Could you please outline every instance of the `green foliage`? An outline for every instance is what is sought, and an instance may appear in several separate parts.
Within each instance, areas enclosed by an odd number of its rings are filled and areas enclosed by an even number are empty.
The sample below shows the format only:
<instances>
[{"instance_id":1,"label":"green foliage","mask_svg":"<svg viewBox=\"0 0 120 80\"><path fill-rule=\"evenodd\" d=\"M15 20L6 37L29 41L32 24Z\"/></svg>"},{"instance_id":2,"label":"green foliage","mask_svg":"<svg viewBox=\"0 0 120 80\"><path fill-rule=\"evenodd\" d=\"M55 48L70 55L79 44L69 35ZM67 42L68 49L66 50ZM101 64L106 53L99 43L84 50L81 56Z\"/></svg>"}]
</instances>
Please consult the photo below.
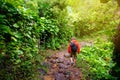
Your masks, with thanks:
<instances>
[{"instance_id":1,"label":"green foliage","mask_svg":"<svg viewBox=\"0 0 120 80\"><path fill-rule=\"evenodd\" d=\"M73 17L72 21L73 19L74 30L74 34L79 37L83 37L85 35L89 35L96 32L101 30L112 29L114 30L118 23L119 23L120 19L119 20L119 15L116 15L115 12L117 8L117 4L114 3L116 2L110 1L108 3L104 4L100 3L97 1L91 0L89 1L85 0L81 6L80 5L79 10L76 10L80 12L76 13L74 11L73 16ZM74 10L76 8L75 6Z\"/></svg>"},{"instance_id":2,"label":"green foliage","mask_svg":"<svg viewBox=\"0 0 120 80\"><path fill-rule=\"evenodd\" d=\"M114 79L109 73L110 70L114 65L111 58L112 56L113 48L113 44L110 42L103 42L97 41L97 43L96 43L92 46L91 47L87 46L81 49L81 53L82 54L78 55L77 62L77 66L81 67L83 73L85 77L91 79L95 80L106 79Z\"/></svg>"},{"instance_id":3,"label":"green foliage","mask_svg":"<svg viewBox=\"0 0 120 80\"><path fill-rule=\"evenodd\" d=\"M57 49L61 48L61 44L63 44L67 43L67 39L68 41L69 39L72 35L71 32L72 34L72 29L67 26L69 26L68 21L67 12L66 8L67 4L66 5L65 0L58 1L56 0L50 1L46 0L42 0L44 1L39 2L39 15L41 18L40 22L38 23L41 27L41 35L40 37L41 45L46 48ZM42 4L44 5L41 5Z\"/></svg>"},{"instance_id":4,"label":"green foliage","mask_svg":"<svg viewBox=\"0 0 120 80\"><path fill-rule=\"evenodd\" d=\"M100 0L101 3L106 3L110 0Z\"/></svg>"},{"instance_id":5,"label":"green foliage","mask_svg":"<svg viewBox=\"0 0 120 80\"><path fill-rule=\"evenodd\" d=\"M105 29L110 30L113 32L115 28L114 28L119 21L119 16L114 15L113 13L117 7L110 0L106 5L104 4L97 4L99 0L93 0L96 2L94 6L88 5L88 2L90 5L92 0L83 0L77 0L76 2L71 0L39 0L15 0L1 0L0 3L0 66L0 80L31 80L33 79L35 70L37 70L38 66L43 67L43 66L39 64L43 61L48 54L44 54L44 57L42 50L47 49L60 49L62 44L66 44L69 39L75 34L75 36L79 37L93 33L102 29L107 30ZM113 48L111 47L112 43L103 43L99 46L97 45L90 48L87 47L82 49L80 57L83 57L83 58L78 58L78 62L82 60L84 57L88 69L91 74L90 76L98 75L94 78L97 79L104 78L109 79L110 77L108 73L108 71L111 67L113 64L111 62L111 53ZM69 9L71 9L71 12L67 11L68 5L69 4L71 4ZM109 33L107 32L105 33L110 35L113 33ZM79 3L80 7L75 5ZM83 8L82 6L86 5L87 3L87 6ZM108 63L111 63L111 65L108 65ZM99 65L102 63L104 65ZM67 1L69 2L67 5ZM80 11L77 13L75 12ZM87 72L86 75L88 75ZM110 28L112 29L107 29ZM90 57L87 56L89 55ZM101 67L96 67L99 66Z\"/></svg>"},{"instance_id":6,"label":"green foliage","mask_svg":"<svg viewBox=\"0 0 120 80\"><path fill-rule=\"evenodd\" d=\"M100 0L101 3L106 3L110 1L111 0ZM116 1L118 5L119 7L120 5L120 1L118 0L112 0L115 2Z\"/></svg>"},{"instance_id":7,"label":"green foliage","mask_svg":"<svg viewBox=\"0 0 120 80\"><path fill-rule=\"evenodd\" d=\"M65 44L70 37L72 36L71 31L68 27L68 23L66 7L67 5L64 0L59 1L55 0L51 1L45 0L41 0L40 2L36 0L30 1L16 0L18 1L10 0L4 0L0 1L0 66L1 70L0 71L0 80L31 80L33 79L35 70L37 70L38 67L36 66L40 66L38 64L42 62L46 56L42 56L42 54L41 50L43 46L45 50L47 48L54 49L59 49L61 48L61 44ZM38 58L39 57L35 58L39 55L40 60L38 60ZM40 65L41 67L43 66L41 65Z\"/></svg>"},{"instance_id":8,"label":"green foliage","mask_svg":"<svg viewBox=\"0 0 120 80\"><path fill-rule=\"evenodd\" d=\"M32 79L33 75L32 76L33 71L33 67L35 66L34 62L32 61L37 54L38 50L37 49L36 43L37 41L36 34L34 29L35 25L33 23L33 18L29 17L29 15L21 13L19 9L14 7L13 5L7 2L4 2L0 1L1 6L0 7L0 21L1 19L0 28L0 36L1 34L0 43L0 54L1 52L0 59L0 67L2 70L0 72L0 79L3 80L18 80L22 78L25 79ZM26 74L27 73L29 74Z\"/></svg>"}]
</instances>

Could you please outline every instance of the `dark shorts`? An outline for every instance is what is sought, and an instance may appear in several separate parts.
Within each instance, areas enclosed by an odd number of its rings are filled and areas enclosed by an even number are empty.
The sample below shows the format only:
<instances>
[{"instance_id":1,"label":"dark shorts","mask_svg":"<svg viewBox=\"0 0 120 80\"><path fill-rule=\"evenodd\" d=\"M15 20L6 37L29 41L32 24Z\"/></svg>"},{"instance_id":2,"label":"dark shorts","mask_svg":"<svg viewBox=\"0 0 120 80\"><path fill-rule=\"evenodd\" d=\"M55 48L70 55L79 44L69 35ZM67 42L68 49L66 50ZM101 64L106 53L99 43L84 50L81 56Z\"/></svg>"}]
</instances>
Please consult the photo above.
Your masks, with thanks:
<instances>
[{"instance_id":1,"label":"dark shorts","mask_svg":"<svg viewBox=\"0 0 120 80\"><path fill-rule=\"evenodd\" d=\"M70 56L71 58L72 56L75 60L77 57L76 53L78 52L72 52Z\"/></svg>"}]
</instances>

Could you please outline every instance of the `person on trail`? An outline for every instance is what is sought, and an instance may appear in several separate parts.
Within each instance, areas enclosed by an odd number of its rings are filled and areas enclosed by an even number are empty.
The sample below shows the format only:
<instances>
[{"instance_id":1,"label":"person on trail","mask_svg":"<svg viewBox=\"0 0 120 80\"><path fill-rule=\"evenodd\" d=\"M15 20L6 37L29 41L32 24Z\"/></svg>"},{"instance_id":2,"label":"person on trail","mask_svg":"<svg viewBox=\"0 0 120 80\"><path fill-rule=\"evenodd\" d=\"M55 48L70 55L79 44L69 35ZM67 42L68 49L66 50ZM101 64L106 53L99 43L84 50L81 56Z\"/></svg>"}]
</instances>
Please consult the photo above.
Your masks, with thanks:
<instances>
[{"instance_id":1,"label":"person on trail","mask_svg":"<svg viewBox=\"0 0 120 80\"><path fill-rule=\"evenodd\" d=\"M79 55L80 51L80 45L74 36L68 45L68 52L70 55L70 59L71 63L75 64L74 63L76 64L77 53L77 51Z\"/></svg>"}]
</instances>

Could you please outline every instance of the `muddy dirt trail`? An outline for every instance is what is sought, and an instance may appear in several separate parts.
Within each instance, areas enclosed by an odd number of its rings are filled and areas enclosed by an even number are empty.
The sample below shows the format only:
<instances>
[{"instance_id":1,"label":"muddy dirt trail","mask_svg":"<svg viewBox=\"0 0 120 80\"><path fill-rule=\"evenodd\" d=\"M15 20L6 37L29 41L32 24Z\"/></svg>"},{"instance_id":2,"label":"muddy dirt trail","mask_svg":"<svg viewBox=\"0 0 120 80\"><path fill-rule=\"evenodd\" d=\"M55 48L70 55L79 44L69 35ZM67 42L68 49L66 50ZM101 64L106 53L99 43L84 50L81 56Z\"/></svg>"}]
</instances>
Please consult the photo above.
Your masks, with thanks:
<instances>
[{"instance_id":1,"label":"muddy dirt trail","mask_svg":"<svg viewBox=\"0 0 120 80\"><path fill-rule=\"evenodd\" d=\"M79 68L76 68L76 66L71 64L69 57L69 53L68 55L67 51L61 51L63 52L59 52L54 54L47 59L47 62L50 66L48 73L43 77L43 80L81 80L82 74Z\"/></svg>"},{"instance_id":2,"label":"muddy dirt trail","mask_svg":"<svg viewBox=\"0 0 120 80\"><path fill-rule=\"evenodd\" d=\"M43 76L42 80L83 80L82 77L82 73L80 69L81 68L77 68L76 65L72 65L70 61L69 53L67 53L67 49L65 50L64 50L60 52L58 52L54 54L53 55L48 57L46 60L47 64L51 65L49 67L49 71ZM80 43L81 45L82 48L85 44L86 46L86 41L85 43L83 42Z\"/></svg>"}]
</instances>

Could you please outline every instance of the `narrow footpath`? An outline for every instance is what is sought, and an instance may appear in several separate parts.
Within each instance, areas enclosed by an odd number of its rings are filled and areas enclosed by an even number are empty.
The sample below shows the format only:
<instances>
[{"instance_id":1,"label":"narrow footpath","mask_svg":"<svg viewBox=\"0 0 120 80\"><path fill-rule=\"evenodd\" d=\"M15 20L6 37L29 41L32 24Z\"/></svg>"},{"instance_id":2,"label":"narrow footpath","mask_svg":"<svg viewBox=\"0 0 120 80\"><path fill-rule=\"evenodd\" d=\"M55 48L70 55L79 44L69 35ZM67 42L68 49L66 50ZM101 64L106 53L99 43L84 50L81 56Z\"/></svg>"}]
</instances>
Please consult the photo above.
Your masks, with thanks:
<instances>
[{"instance_id":1,"label":"narrow footpath","mask_svg":"<svg viewBox=\"0 0 120 80\"><path fill-rule=\"evenodd\" d=\"M50 65L48 73L45 75L44 74L43 80L81 80L82 76L81 70L80 69L75 66L77 65L71 65L71 63L69 57L69 53L68 55L67 51L61 51L63 52L59 52L54 54L47 59L47 63Z\"/></svg>"},{"instance_id":2,"label":"narrow footpath","mask_svg":"<svg viewBox=\"0 0 120 80\"><path fill-rule=\"evenodd\" d=\"M70 56L68 52L67 53L67 49L65 50L64 50L60 52L58 52L54 54L53 55L48 57L45 62L49 65L49 70L42 78L42 80L83 80L82 76L82 72L81 72L80 68L77 68L76 65L71 65L70 58ZM80 45L81 43L81 48L85 46L86 45L91 45L91 43L85 42L81 42Z\"/></svg>"}]
</instances>

